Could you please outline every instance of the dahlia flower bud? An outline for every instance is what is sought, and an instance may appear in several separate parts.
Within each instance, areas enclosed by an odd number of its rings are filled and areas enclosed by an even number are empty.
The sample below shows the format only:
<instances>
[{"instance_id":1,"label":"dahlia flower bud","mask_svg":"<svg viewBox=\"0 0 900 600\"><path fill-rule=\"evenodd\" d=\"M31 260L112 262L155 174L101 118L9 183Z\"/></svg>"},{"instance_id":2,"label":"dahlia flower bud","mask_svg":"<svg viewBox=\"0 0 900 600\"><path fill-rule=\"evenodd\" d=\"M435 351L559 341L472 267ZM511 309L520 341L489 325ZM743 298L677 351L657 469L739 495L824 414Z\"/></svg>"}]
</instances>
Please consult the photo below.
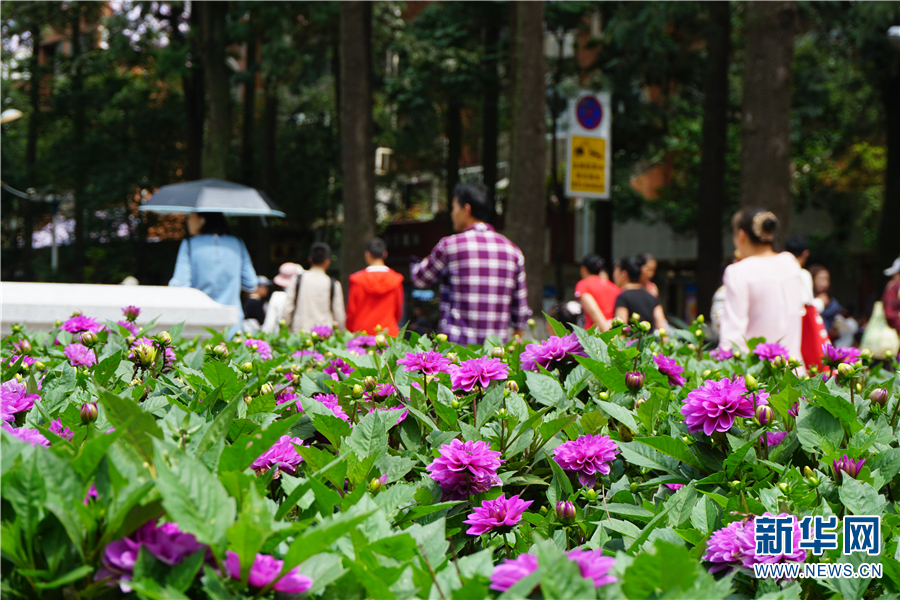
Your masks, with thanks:
<instances>
[{"instance_id":1,"label":"dahlia flower bud","mask_svg":"<svg viewBox=\"0 0 900 600\"><path fill-rule=\"evenodd\" d=\"M539 513L544 516L549 512L547 507L546 505L542 505L539 510Z\"/></svg>"},{"instance_id":2,"label":"dahlia flower bud","mask_svg":"<svg viewBox=\"0 0 900 600\"><path fill-rule=\"evenodd\" d=\"M772 361L772 365L776 368L781 369L788 365L787 364L787 363L783 356L778 356L773 360Z\"/></svg>"},{"instance_id":3,"label":"dahlia flower bud","mask_svg":"<svg viewBox=\"0 0 900 600\"><path fill-rule=\"evenodd\" d=\"M446 358L452 362L452 363L456 363L458 360L458 356L457 354L453 352L449 352L448 354L447 352Z\"/></svg>"},{"instance_id":4,"label":"dahlia flower bud","mask_svg":"<svg viewBox=\"0 0 900 600\"><path fill-rule=\"evenodd\" d=\"M95 402L84 402L80 408L80 416L82 423L87 424L94 422L98 416L98 409Z\"/></svg>"},{"instance_id":5,"label":"dahlia flower bud","mask_svg":"<svg viewBox=\"0 0 900 600\"><path fill-rule=\"evenodd\" d=\"M685 435L681 437L682 441L687 445L691 446L694 442L694 439L690 436Z\"/></svg>"},{"instance_id":6,"label":"dahlia flower bud","mask_svg":"<svg viewBox=\"0 0 900 600\"><path fill-rule=\"evenodd\" d=\"M501 346L497 346L492 349L491 353L491 357L493 358L502 359L504 356L504 350Z\"/></svg>"},{"instance_id":7,"label":"dahlia flower bud","mask_svg":"<svg viewBox=\"0 0 900 600\"><path fill-rule=\"evenodd\" d=\"M645 377L643 373L639 372L628 372L625 379L626 385L628 389L632 391L636 391L640 389L643 385Z\"/></svg>"},{"instance_id":8,"label":"dahlia flower bud","mask_svg":"<svg viewBox=\"0 0 900 600\"><path fill-rule=\"evenodd\" d=\"M252 372L253 368L253 363L251 362L244 362L240 367L240 369L243 373L248 374Z\"/></svg>"},{"instance_id":9,"label":"dahlia flower bud","mask_svg":"<svg viewBox=\"0 0 900 600\"><path fill-rule=\"evenodd\" d=\"M709 369L705 369L702 373L701 376L704 378L708 378L712 373L713 372Z\"/></svg>"},{"instance_id":10,"label":"dahlia flower bud","mask_svg":"<svg viewBox=\"0 0 900 600\"><path fill-rule=\"evenodd\" d=\"M536 324L536 322L533 318L529 318L527 321L527 324L530 328L534 328Z\"/></svg>"},{"instance_id":11,"label":"dahlia flower bud","mask_svg":"<svg viewBox=\"0 0 900 600\"><path fill-rule=\"evenodd\" d=\"M387 339L383 334L375 335L375 343L377 348L381 349L386 348L387 344Z\"/></svg>"},{"instance_id":12,"label":"dahlia flower bud","mask_svg":"<svg viewBox=\"0 0 900 600\"><path fill-rule=\"evenodd\" d=\"M629 486L629 491L633 493L637 493L639 490L640 485L636 482L632 482Z\"/></svg>"},{"instance_id":13,"label":"dahlia flower bud","mask_svg":"<svg viewBox=\"0 0 900 600\"><path fill-rule=\"evenodd\" d=\"M741 489L742 485L742 482L738 480L733 480L729 483L729 487L734 491L737 491Z\"/></svg>"},{"instance_id":14,"label":"dahlia flower bud","mask_svg":"<svg viewBox=\"0 0 900 600\"><path fill-rule=\"evenodd\" d=\"M315 331L312 331L310 335L311 339L316 340L319 338L319 334Z\"/></svg>"},{"instance_id":15,"label":"dahlia flower bud","mask_svg":"<svg viewBox=\"0 0 900 600\"><path fill-rule=\"evenodd\" d=\"M804 466L803 471L804 476L806 477L810 477L814 475L814 471L808 466Z\"/></svg>"},{"instance_id":16,"label":"dahlia flower bud","mask_svg":"<svg viewBox=\"0 0 900 600\"><path fill-rule=\"evenodd\" d=\"M687 348L693 352L697 350L697 346L695 344L691 343L689 343L688 345L687 343Z\"/></svg>"},{"instance_id":17,"label":"dahlia flower bud","mask_svg":"<svg viewBox=\"0 0 900 600\"><path fill-rule=\"evenodd\" d=\"M791 357L788 362L788 364L791 369L795 369L801 366L801 365L800 361L796 358L795 357Z\"/></svg>"},{"instance_id":18,"label":"dahlia flower bud","mask_svg":"<svg viewBox=\"0 0 900 600\"><path fill-rule=\"evenodd\" d=\"M625 323L621 318L617 317L611 320L611 328L614 328L619 327L624 325Z\"/></svg>"},{"instance_id":19,"label":"dahlia flower bud","mask_svg":"<svg viewBox=\"0 0 900 600\"><path fill-rule=\"evenodd\" d=\"M97 334L91 331L87 331L82 333L80 337L82 344L88 347L92 347L94 345L98 342Z\"/></svg>"},{"instance_id":20,"label":"dahlia flower bud","mask_svg":"<svg viewBox=\"0 0 900 600\"><path fill-rule=\"evenodd\" d=\"M362 397L364 391L363 387L356 383L353 387L351 392L353 397L357 399Z\"/></svg>"},{"instance_id":21,"label":"dahlia flower bud","mask_svg":"<svg viewBox=\"0 0 900 600\"><path fill-rule=\"evenodd\" d=\"M229 354L229 351L225 342L221 342L212 349L213 354L221 358L227 358Z\"/></svg>"},{"instance_id":22,"label":"dahlia flower bud","mask_svg":"<svg viewBox=\"0 0 900 600\"><path fill-rule=\"evenodd\" d=\"M622 440L627 443L633 441L633 432L625 425L620 423L618 427L618 431L620 436Z\"/></svg>"},{"instance_id":23,"label":"dahlia flower bud","mask_svg":"<svg viewBox=\"0 0 900 600\"><path fill-rule=\"evenodd\" d=\"M560 522L568 524L574 522L576 514L574 504L570 501L556 501L556 516Z\"/></svg>"},{"instance_id":24,"label":"dahlia flower bud","mask_svg":"<svg viewBox=\"0 0 900 600\"><path fill-rule=\"evenodd\" d=\"M171 336L166 330L157 334L156 339L158 342L164 346L168 346L171 342Z\"/></svg>"},{"instance_id":25,"label":"dahlia flower bud","mask_svg":"<svg viewBox=\"0 0 900 600\"><path fill-rule=\"evenodd\" d=\"M640 329L644 332L648 332L652 330L652 325L647 321L641 321L638 325Z\"/></svg>"},{"instance_id":26,"label":"dahlia flower bud","mask_svg":"<svg viewBox=\"0 0 900 600\"><path fill-rule=\"evenodd\" d=\"M746 389L751 392L755 391L759 388L757 379L751 375L745 375L744 381Z\"/></svg>"},{"instance_id":27,"label":"dahlia flower bud","mask_svg":"<svg viewBox=\"0 0 900 600\"><path fill-rule=\"evenodd\" d=\"M379 478L372 478L367 487L368 491L373 494L377 493L381 490L382 484Z\"/></svg>"},{"instance_id":28,"label":"dahlia flower bud","mask_svg":"<svg viewBox=\"0 0 900 600\"><path fill-rule=\"evenodd\" d=\"M140 378L133 378L130 383L129 385L132 387L137 387L143 385L143 380Z\"/></svg>"},{"instance_id":29,"label":"dahlia flower bud","mask_svg":"<svg viewBox=\"0 0 900 600\"><path fill-rule=\"evenodd\" d=\"M268 383L268 382L261 385L260 390L260 395L262 396L270 394L274 392L274 387L272 383Z\"/></svg>"},{"instance_id":30,"label":"dahlia flower bud","mask_svg":"<svg viewBox=\"0 0 900 600\"><path fill-rule=\"evenodd\" d=\"M598 398L599 398L604 401L606 401L610 398L608 392L604 391L598 394Z\"/></svg>"},{"instance_id":31,"label":"dahlia flower bud","mask_svg":"<svg viewBox=\"0 0 900 600\"><path fill-rule=\"evenodd\" d=\"M457 399L455 399L451 401L450 406L455 410L459 408L461 404L460 403Z\"/></svg>"},{"instance_id":32,"label":"dahlia flower bud","mask_svg":"<svg viewBox=\"0 0 900 600\"><path fill-rule=\"evenodd\" d=\"M597 496L597 495L596 491L592 488L585 488L583 492L585 497L590 501L592 501L596 500Z\"/></svg>"},{"instance_id":33,"label":"dahlia flower bud","mask_svg":"<svg viewBox=\"0 0 900 600\"><path fill-rule=\"evenodd\" d=\"M436 335L436 340L439 342L443 343L448 341L448 336L445 334L441 333Z\"/></svg>"},{"instance_id":34,"label":"dahlia flower bud","mask_svg":"<svg viewBox=\"0 0 900 600\"><path fill-rule=\"evenodd\" d=\"M807 483L812 487L816 488L820 484L820 480L815 476L811 476L806 478Z\"/></svg>"},{"instance_id":35,"label":"dahlia flower bud","mask_svg":"<svg viewBox=\"0 0 900 600\"><path fill-rule=\"evenodd\" d=\"M13 324L15 325L12 325L11 329L13 333L18 333L22 331L22 326L18 324ZM59 321L57 321L56 324L57 327L63 324Z\"/></svg>"},{"instance_id":36,"label":"dahlia flower bud","mask_svg":"<svg viewBox=\"0 0 900 600\"><path fill-rule=\"evenodd\" d=\"M843 377L848 377L854 373L854 369L850 364L846 363L842 363L838 365L838 374Z\"/></svg>"},{"instance_id":37,"label":"dahlia flower bud","mask_svg":"<svg viewBox=\"0 0 900 600\"><path fill-rule=\"evenodd\" d=\"M635 400L634 405L634 409L636 410L642 405L646 402L646 398L642 397L640 397Z\"/></svg>"},{"instance_id":38,"label":"dahlia flower bud","mask_svg":"<svg viewBox=\"0 0 900 600\"><path fill-rule=\"evenodd\" d=\"M302 366L298 364L293 364L290 366L290 370L294 375L299 374L302 370Z\"/></svg>"},{"instance_id":39,"label":"dahlia flower bud","mask_svg":"<svg viewBox=\"0 0 900 600\"><path fill-rule=\"evenodd\" d=\"M83 316L83 312L80 310L76 310L72 313L71 317L79 317Z\"/></svg>"},{"instance_id":40,"label":"dahlia flower bud","mask_svg":"<svg viewBox=\"0 0 900 600\"><path fill-rule=\"evenodd\" d=\"M513 344L511 344L506 347L506 351L511 353L515 351L515 345Z\"/></svg>"},{"instance_id":41,"label":"dahlia flower bud","mask_svg":"<svg viewBox=\"0 0 900 600\"><path fill-rule=\"evenodd\" d=\"M857 382L855 388L858 393L861 393L863 389L862 383L861 382Z\"/></svg>"},{"instance_id":42,"label":"dahlia flower bud","mask_svg":"<svg viewBox=\"0 0 900 600\"><path fill-rule=\"evenodd\" d=\"M629 321L634 324L638 324L640 321L640 315L635 312L631 314Z\"/></svg>"},{"instance_id":43,"label":"dahlia flower bud","mask_svg":"<svg viewBox=\"0 0 900 600\"><path fill-rule=\"evenodd\" d=\"M856 462L845 454L841 459L835 460L832 462L836 480L841 484L843 474L846 474L855 479L866 461L864 458Z\"/></svg>"},{"instance_id":44,"label":"dahlia flower bud","mask_svg":"<svg viewBox=\"0 0 900 600\"><path fill-rule=\"evenodd\" d=\"M780 482L777 486L783 493L787 493L789 488L788 484L785 482Z\"/></svg>"},{"instance_id":45,"label":"dahlia flower bud","mask_svg":"<svg viewBox=\"0 0 900 600\"><path fill-rule=\"evenodd\" d=\"M733 350L733 358L738 359L742 358L742 354L740 350L735 350L737 349Z\"/></svg>"},{"instance_id":46,"label":"dahlia flower bud","mask_svg":"<svg viewBox=\"0 0 900 600\"><path fill-rule=\"evenodd\" d=\"M366 390L371 391L375 389L377 385L377 381L375 377L371 376L366 376L363 380L363 384Z\"/></svg>"},{"instance_id":47,"label":"dahlia flower bud","mask_svg":"<svg viewBox=\"0 0 900 600\"><path fill-rule=\"evenodd\" d=\"M39 370L43 370L46 366L43 362L38 361L33 364L34 369Z\"/></svg>"},{"instance_id":48,"label":"dahlia flower bud","mask_svg":"<svg viewBox=\"0 0 900 600\"><path fill-rule=\"evenodd\" d=\"M860 353L860 358L866 361L870 360L873 356L871 350L867 349L863 349Z\"/></svg>"},{"instance_id":49,"label":"dahlia flower bud","mask_svg":"<svg viewBox=\"0 0 900 600\"><path fill-rule=\"evenodd\" d=\"M501 408L497 413L496 415L498 419L503 420L507 418L508 418L509 414L506 408Z\"/></svg>"},{"instance_id":50,"label":"dahlia flower bud","mask_svg":"<svg viewBox=\"0 0 900 600\"><path fill-rule=\"evenodd\" d=\"M774 411L770 406L766 405L762 405L757 408L756 413L756 417L758 422L762 425L769 423L774 419Z\"/></svg>"},{"instance_id":51,"label":"dahlia flower bud","mask_svg":"<svg viewBox=\"0 0 900 600\"><path fill-rule=\"evenodd\" d=\"M132 351L133 356L131 360L143 368L150 367L156 360L158 353L157 349L153 345L142 343L133 346Z\"/></svg>"},{"instance_id":52,"label":"dahlia flower bud","mask_svg":"<svg viewBox=\"0 0 900 600\"><path fill-rule=\"evenodd\" d=\"M694 331L694 333L695 337L700 338L704 337L705 334L702 329L699 328Z\"/></svg>"},{"instance_id":53,"label":"dahlia flower bud","mask_svg":"<svg viewBox=\"0 0 900 600\"><path fill-rule=\"evenodd\" d=\"M21 331L21 326L17 325L13 325L13 332L17 332ZM55 327L60 327L63 323L62 321L58 320L56 321L55 322Z\"/></svg>"},{"instance_id":54,"label":"dahlia flower bud","mask_svg":"<svg viewBox=\"0 0 900 600\"><path fill-rule=\"evenodd\" d=\"M659 328L657 332L660 338L661 337L666 337L667 335L667 330L664 328Z\"/></svg>"},{"instance_id":55,"label":"dahlia flower bud","mask_svg":"<svg viewBox=\"0 0 900 600\"><path fill-rule=\"evenodd\" d=\"M884 360L890 360L893 358L893 354L891 350L885 350L883 356Z\"/></svg>"},{"instance_id":56,"label":"dahlia flower bud","mask_svg":"<svg viewBox=\"0 0 900 600\"><path fill-rule=\"evenodd\" d=\"M20 354L27 354L31 352L33 348L29 341L26 339L22 339L14 345L17 349Z\"/></svg>"},{"instance_id":57,"label":"dahlia flower bud","mask_svg":"<svg viewBox=\"0 0 900 600\"><path fill-rule=\"evenodd\" d=\"M887 389L883 388L876 388L870 393L869 398L872 403L880 405L885 406L887 402L889 397L889 393Z\"/></svg>"},{"instance_id":58,"label":"dahlia flower bud","mask_svg":"<svg viewBox=\"0 0 900 600\"><path fill-rule=\"evenodd\" d=\"M249 395L245 395L243 398L245 403L249 405L252 401L252 397Z\"/></svg>"}]
</instances>

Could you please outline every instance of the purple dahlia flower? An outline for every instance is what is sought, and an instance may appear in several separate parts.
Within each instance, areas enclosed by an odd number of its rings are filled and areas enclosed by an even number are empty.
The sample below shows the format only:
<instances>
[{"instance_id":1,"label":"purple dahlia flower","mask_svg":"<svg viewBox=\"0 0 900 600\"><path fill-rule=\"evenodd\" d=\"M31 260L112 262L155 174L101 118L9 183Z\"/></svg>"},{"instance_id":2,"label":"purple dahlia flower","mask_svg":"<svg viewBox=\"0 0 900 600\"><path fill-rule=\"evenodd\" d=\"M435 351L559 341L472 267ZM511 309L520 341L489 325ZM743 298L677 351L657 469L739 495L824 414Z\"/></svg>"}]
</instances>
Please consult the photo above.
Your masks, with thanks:
<instances>
[{"instance_id":1,"label":"purple dahlia flower","mask_svg":"<svg viewBox=\"0 0 900 600\"><path fill-rule=\"evenodd\" d=\"M336 417L348 422L350 421L349 417L340 405L337 396L333 394L319 394L311 398L321 403L331 410Z\"/></svg>"},{"instance_id":2,"label":"purple dahlia flower","mask_svg":"<svg viewBox=\"0 0 900 600\"><path fill-rule=\"evenodd\" d=\"M585 550L577 548L567 553L567 555L570 560L578 564L582 577L593 581L594 586L598 588L617 581L617 578L608 574L615 563L615 558L604 556L602 550Z\"/></svg>"},{"instance_id":3,"label":"purple dahlia flower","mask_svg":"<svg viewBox=\"0 0 900 600\"><path fill-rule=\"evenodd\" d=\"M710 353L711 358L715 360L721 362L733 358L733 351L730 349L721 348L717 348Z\"/></svg>"},{"instance_id":4,"label":"purple dahlia flower","mask_svg":"<svg viewBox=\"0 0 900 600\"><path fill-rule=\"evenodd\" d=\"M2 428L18 439L33 446L40 445L46 447L50 447L50 443L38 430L27 428L14 428L4 422L2 424Z\"/></svg>"},{"instance_id":5,"label":"purple dahlia flower","mask_svg":"<svg viewBox=\"0 0 900 600\"><path fill-rule=\"evenodd\" d=\"M296 451L295 445L304 445L302 439L298 438L293 438L288 435L283 435L265 452L256 459L251 465L254 470L260 472L264 472L273 468L293 474L296 472L296 468L303 460L302 456Z\"/></svg>"},{"instance_id":6,"label":"purple dahlia flower","mask_svg":"<svg viewBox=\"0 0 900 600\"><path fill-rule=\"evenodd\" d=\"M359 355L365 354L368 348L375 347L376 345L376 340L375 336L366 335L362 335L353 338L347 342L346 346L349 351Z\"/></svg>"},{"instance_id":7,"label":"purple dahlia flower","mask_svg":"<svg viewBox=\"0 0 900 600\"><path fill-rule=\"evenodd\" d=\"M64 353L72 366L77 367L82 366L89 367L97 363L94 351L79 343L73 343L65 347Z\"/></svg>"},{"instance_id":8,"label":"purple dahlia flower","mask_svg":"<svg viewBox=\"0 0 900 600\"><path fill-rule=\"evenodd\" d=\"M35 401L39 399L38 394L27 394L27 387L24 383L15 379L11 379L0 385L0 415L3 421L14 421L16 413L28 411L33 407Z\"/></svg>"},{"instance_id":9,"label":"purple dahlia flower","mask_svg":"<svg viewBox=\"0 0 900 600\"><path fill-rule=\"evenodd\" d=\"M426 352L414 353L408 352L404 358L398 360L396 364L405 366L405 371L419 371L426 375L435 375L448 372L448 368L451 363L450 360L439 353L434 351L428 351Z\"/></svg>"},{"instance_id":10,"label":"purple dahlia flower","mask_svg":"<svg viewBox=\"0 0 900 600\"><path fill-rule=\"evenodd\" d=\"M323 370L324 373L330 375L331 379L335 381L341 381L341 374L348 375L356 370L340 358L333 358Z\"/></svg>"},{"instance_id":11,"label":"purple dahlia flower","mask_svg":"<svg viewBox=\"0 0 900 600\"><path fill-rule=\"evenodd\" d=\"M855 479L866 461L866 459L862 459L855 461L844 454L842 458L833 461L833 466L836 479L838 483L842 482L844 472L845 473Z\"/></svg>"},{"instance_id":12,"label":"purple dahlia flower","mask_svg":"<svg viewBox=\"0 0 900 600\"><path fill-rule=\"evenodd\" d=\"M587 357L575 333L560 337L554 336L541 343L528 345L520 355L520 365L523 370L539 371L537 364L550 371L562 364L573 360L573 356Z\"/></svg>"},{"instance_id":13,"label":"purple dahlia flower","mask_svg":"<svg viewBox=\"0 0 900 600\"><path fill-rule=\"evenodd\" d=\"M88 505L91 499L98 497L98 493L95 484L92 484L88 492L83 501L83 505Z\"/></svg>"},{"instance_id":14,"label":"purple dahlia flower","mask_svg":"<svg viewBox=\"0 0 900 600\"><path fill-rule=\"evenodd\" d=\"M860 360L861 354L861 350L853 347L846 348L844 347L838 348L826 342L822 344L823 357L822 362L827 366L836 368L839 364L844 363L852 364Z\"/></svg>"},{"instance_id":15,"label":"purple dahlia flower","mask_svg":"<svg viewBox=\"0 0 900 600\"><path fill-rule=\"evenodd\" d=\"M319 325L312 327L310 331L320 338L325 339L332 336L334 332L333 328L326 325Z\"/></svg>"},{"instance_id":16,"label":"purple dahlia flower","mask_svg":"<svg viewBox=\"0 0 900 600\"><path fill-rule=\"evenodd\" d=\"M506 559L500 564L496 566L490 578L491 580L490 589L504 592L521 580L537 570L538 566L538 560L536 556L524 552L514 559Z\"/></svg>"},{"instance_id":17,"label":"purple dahlia flower","mask_svg":"<svg viewBox=\"0 0 900 600\"><path fill-rule=\"evenodd\" d=\"M743 566L751 570L754 564L765 563L802 562L806 560L807 554L806 550L800 549L800 543L803 539L797 518L793 520L792 547L782 554L770 556L756 556L755 551L755 532L756 520L760 517L754 517L752 524L741 531L742 547L750 547L750 552L744 554ZM771 518L776 516L766 511L762 516ZM782 513L777 517L790 517L793 515Z\"/></svg>"},{"instance_id":18,"label":"purple dahlia flower","mask_svg":"<svg viewBox=\"0 0 900 600\"><path fill-rule=\"evenodd\" d=\"M775 446L781 443L787 436L789 432L766 432L767 446Z\"/></svg>"},{"instance_id":19,"label":"purple dahlia flower","mask_svg":"<svg viewBox=\"0 0 900 600\"><path fill-rule=\"evenodd\" d=\"M49 431L60 437L70 441L74 438L74 432L68 427L64 428L61 422L61 419L57 419L52 421L49 427Z\"/></svg>"},{"instance_id":20,"label":"purple dahlia flower","mask_svg":"<svg viewBox=\"0 0 900 600\"><path fill-rule=\"evenodd\" d=\"M672 490L677 492L679 490L685 485L683 484L665 484L668 488Z\"/></svg>"},{"instance_id":21,"label":"purple dahlia flower","mask_svg":"<svg viewBox=\"0 0 900 600\"><path fill-rule=\"evenodd\" d=\"M464 442L454 439L448 444L442 445L439 451L441 455L425 468L449 497L465 499L470 495L487 492L491 487L503 484L497 475L497 469L502 462L500 452L491 450L488 444L482 441L468 441Z\"/></svg>"},{"instance_id":22,"label":"purple dahlia flower","mask_svg":"<svg viewBox=\"0 0 900 600\"><path fill-rule=\"evenodd\" d=\"M137 319L141 312L140 308L132 305L122 308L122 312L125 317L127 321L133 322Z\"/></svg>"},{"instance_id":23,"label":"purple dahlia flower","mask_svg":"<svg viewBox=\"0 0 900 600\"><path fill-rule=\"evenodd\" d=\"M268 360L272 359L272 353L270 345L266 341L251 338L250 339L246 339L244 343L246 347L254 350L264 360Z\"/></svg>"},{"instance_id":24,"label":"purple dahlia flower","mask_svg":"<svg viewBox=\"0 0 900 600\"><path fill-rule=\"evenodd\" d=\"M747 555L753 556L755 546L745 544L746 537L743 530L749 529L752 537L753 529L753 522L736 521L731 523L726 527L716 531L710 536L703 559L713 563L708 572L713 573L741 566Z\"/></svg>"},{"instance_id":25,"label":"purple dahlia flower","mask_svg":"<svg viewBox=\"0 0 900 600\"><path fill-rule=\"evenodd\" d=\"M477 386L483 390L487 388L491 381L507 379L510 368L499 359L495 358L482 357L464 361L451 371L452 388L456 390L471 391Z\"/></svg>"},{"instance_id":26,"label":"purple dahlia flower","mask_svg":"<svg viewBox=\"0 0 900 600\"><path fill-rule=\"evenodd\" d=\"M611 469L610 464L619 452L617 445L608 436L594 435L584 435L573 441L566 442L554 448L554 459L563 469L577 471L579 482L582 486L593 487L596 483L596 473L609 474Z\"/></svg>"},{"instance_id":27,"label":"purple dahlia flower","mask_svg":"<svg viewBox=\"0 0 900 600\"><path fill-rule=\"evenodd\" d=\"M103 325L98 322L93 318L81 316L75 316L77 317L72 317L65 321L61 327L61 329L74 334L89 331L97 333L103 329Z\"/></svg>"},{"instance_id":28,"label":"purple dahlia flower","mask_svg":"<svg viewBox=\"0 0 900 600\"><path fill-rule=\"evenodd\" d=\"M138 327L132 322L125 320L121 320L116 323L128 330L131 335L137 336L139 332Z\"/></svg>"},{"instance_id":29,"label":"purple dahlia flower","mask_svg":"<svg viewBox=\"0 0 900 600\"><path fill-rule=\"evenodd\" d=\"M686 382L686 378L681 375L684 370L673 358L662 355L658 355L653 358L659 370L662 374L667 376L669 385L674 386L683 386Z\"/></svg>"},{"instance_id":30,"label":"purple dahlia flower","mask_svg":"<svg viewBox=\"0 0 900 600\"><path fill-rule=\"evenodd\" d=\"M300 574L299 567L295 567L279 578L284 565L283 561L276 559L269 555L257 554L248 574L248 582L252 587L263 588L275 582L271 589L290 594L299 594L312 587L313 581L307 576ZM226 554L225 566L230 576L234 579L241 579L241 568L239 556L235 552L228 550Z\"/></svg>"},{"instance_id":31,"label":"purple dahlia flower","mask_svg":"<svg viewBox=\"0 0 900 600\"><path fill-rule=\"evenodd\" d=\"M10 368L23 356L19 354L16 354L9 357L3 364L6 368ZM27 355L22 358L22 365L26 367L33 365L37 360Z\"/></svg>"},{"instance_id":32,"label":"purple dahlia flower","mask_svg":"<svg viewBox=\"0 0 900 600\"><path fill-rule=\"evenodd\" d=\"M786 362L790 358L788 350L783 346L777 343L760 343L755 347L754 352L760 359L770 361L770 362L781 356Z\"/></svg>"},{"instance_id":33,"label":"purple dahlia flower","mask_svg":"<svg viewBox=\"0 0 900 600\"><path fill-rule=\"evenodd\" d=\"M496 528L499 529L511 527L520 521L525 510L533 501L520 501L518 494L507 498L504 494L493 500L485 500L480 507L476 507L471 515L463 522L471 526L466 533L470 535L480 535Z\"/></svg>"},{"instance_id":34,"label":"purple dahlia flower","mask_svg":"<svg viewBox=\"0 0 900 600\"><path fill-rule=\"evenodd\" d=\"M311 357L313 361L324 361L324 356L320 353L314 350L299 350L292 354L292 358L297 358L302 360L307 357Z\"/></svg>"},{"instance_id":35,"label":"purple dahlia flower","mask_svg":"<svg viewBox=\"0 0 900 600\"><path fill-rule=\"evenodd\" d=\"M685 422L689 430L694 433L702 430L706 435L711 435L714 431L727 432L733 425L736 417L750 418L754 417L755 411L754 403L746 397L747 391L743 378L737 375L733 380L723 379L719 381L707 380L702 387L691 391L687 397L681 411L685 418ZM756 405L767 404L767 394L757 394Z\"/></svg>"}]
</instances>

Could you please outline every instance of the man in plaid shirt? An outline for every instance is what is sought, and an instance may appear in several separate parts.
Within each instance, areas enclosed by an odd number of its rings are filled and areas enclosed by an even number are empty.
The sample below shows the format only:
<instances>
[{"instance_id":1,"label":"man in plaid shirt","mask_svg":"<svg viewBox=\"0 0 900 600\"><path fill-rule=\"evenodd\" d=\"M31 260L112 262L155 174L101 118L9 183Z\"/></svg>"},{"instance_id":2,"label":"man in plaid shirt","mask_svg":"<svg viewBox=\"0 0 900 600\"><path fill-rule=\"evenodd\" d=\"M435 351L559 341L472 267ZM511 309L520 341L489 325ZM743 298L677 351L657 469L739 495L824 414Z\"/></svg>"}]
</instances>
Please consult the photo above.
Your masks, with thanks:
<instances>
[{"instance_id":1,"label":"man in plaid shirt","mask_svg":"<svg viewBox=\"0 0 900 600\"><path fill-rule=\"evenodd\" d=\"M455 234L441 239L428 258L411 265L411 279L416 287L425 288L439 280L441 287L440 318L440 331L446 334L450 341L463 345L482 344L489 335L506 340L511 325L515 333L520 334L531 314L527 301L526 279L523 254L519 248L487 223L492 211L486 187L480 184L462 183L455 188L451 214Z\"/></svg>"}]
</instances>

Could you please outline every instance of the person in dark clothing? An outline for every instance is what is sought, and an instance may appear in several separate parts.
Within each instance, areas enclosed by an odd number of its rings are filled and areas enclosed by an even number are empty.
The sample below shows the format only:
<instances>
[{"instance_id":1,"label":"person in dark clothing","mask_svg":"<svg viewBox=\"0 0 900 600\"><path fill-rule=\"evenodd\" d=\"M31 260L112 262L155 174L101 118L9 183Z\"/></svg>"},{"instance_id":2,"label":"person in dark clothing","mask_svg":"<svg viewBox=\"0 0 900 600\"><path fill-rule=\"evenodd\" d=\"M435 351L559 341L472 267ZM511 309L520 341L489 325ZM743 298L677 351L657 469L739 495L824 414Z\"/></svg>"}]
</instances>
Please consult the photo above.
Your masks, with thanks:
<instances>
[{"instance_id":1,"label":"person in dark clothing","mask_svg":"<svg viewBox=\"0 0 900 600\"><path fill-rule=\"evenodd\" d=\"M650 323L654 332L666 328L667 324L664 312L658 298L647 291L645 284L641 282L642 270L642 262L636 257L628 257L621 260L622 271L627 275L628 281L623 287L623 291L616 297L615 308L615 316L628 323L633 314L637 314L640 321L646 321Z\"/></svg>"},{"instance_id":2,"label":"person in dark clothing","mask_svg":"<svg viewBox=\"0 0 900 600\"><path fill-rule=\"evenodd\" d=\"M257 290L248 294L243 303L244 319L256 319L260 326L265 322L266 311L267 307L267 299L271 282L266 276L259 276Z\"/></svg>"}]
</instances>

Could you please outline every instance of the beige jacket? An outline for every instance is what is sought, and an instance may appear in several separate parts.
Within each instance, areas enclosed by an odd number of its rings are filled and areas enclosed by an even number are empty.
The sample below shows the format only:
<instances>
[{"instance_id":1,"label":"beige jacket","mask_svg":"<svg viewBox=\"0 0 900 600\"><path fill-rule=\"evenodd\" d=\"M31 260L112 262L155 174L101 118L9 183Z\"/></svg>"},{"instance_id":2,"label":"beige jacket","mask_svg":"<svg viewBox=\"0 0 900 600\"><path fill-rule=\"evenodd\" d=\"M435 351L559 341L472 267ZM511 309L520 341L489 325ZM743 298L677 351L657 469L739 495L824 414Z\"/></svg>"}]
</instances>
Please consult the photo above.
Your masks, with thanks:
<instances>
[{"instance_id":1,"label":"beige jacket","mask_svg":"<svg viewBox=\"0 0 900 600\"><path fill-rule=\"evenodd\" d=\"M303 272L301 278L299 300L296 296L296 275L285 290L287 295L283 317L293 334L302 330L308 330L317 325L326 325L342 331L345 327L346 319L342 289L340 282L336 280L332 306L328 307L331 296L331 279L322 268L315 266Z\"/></svg>"}]
</instances>

